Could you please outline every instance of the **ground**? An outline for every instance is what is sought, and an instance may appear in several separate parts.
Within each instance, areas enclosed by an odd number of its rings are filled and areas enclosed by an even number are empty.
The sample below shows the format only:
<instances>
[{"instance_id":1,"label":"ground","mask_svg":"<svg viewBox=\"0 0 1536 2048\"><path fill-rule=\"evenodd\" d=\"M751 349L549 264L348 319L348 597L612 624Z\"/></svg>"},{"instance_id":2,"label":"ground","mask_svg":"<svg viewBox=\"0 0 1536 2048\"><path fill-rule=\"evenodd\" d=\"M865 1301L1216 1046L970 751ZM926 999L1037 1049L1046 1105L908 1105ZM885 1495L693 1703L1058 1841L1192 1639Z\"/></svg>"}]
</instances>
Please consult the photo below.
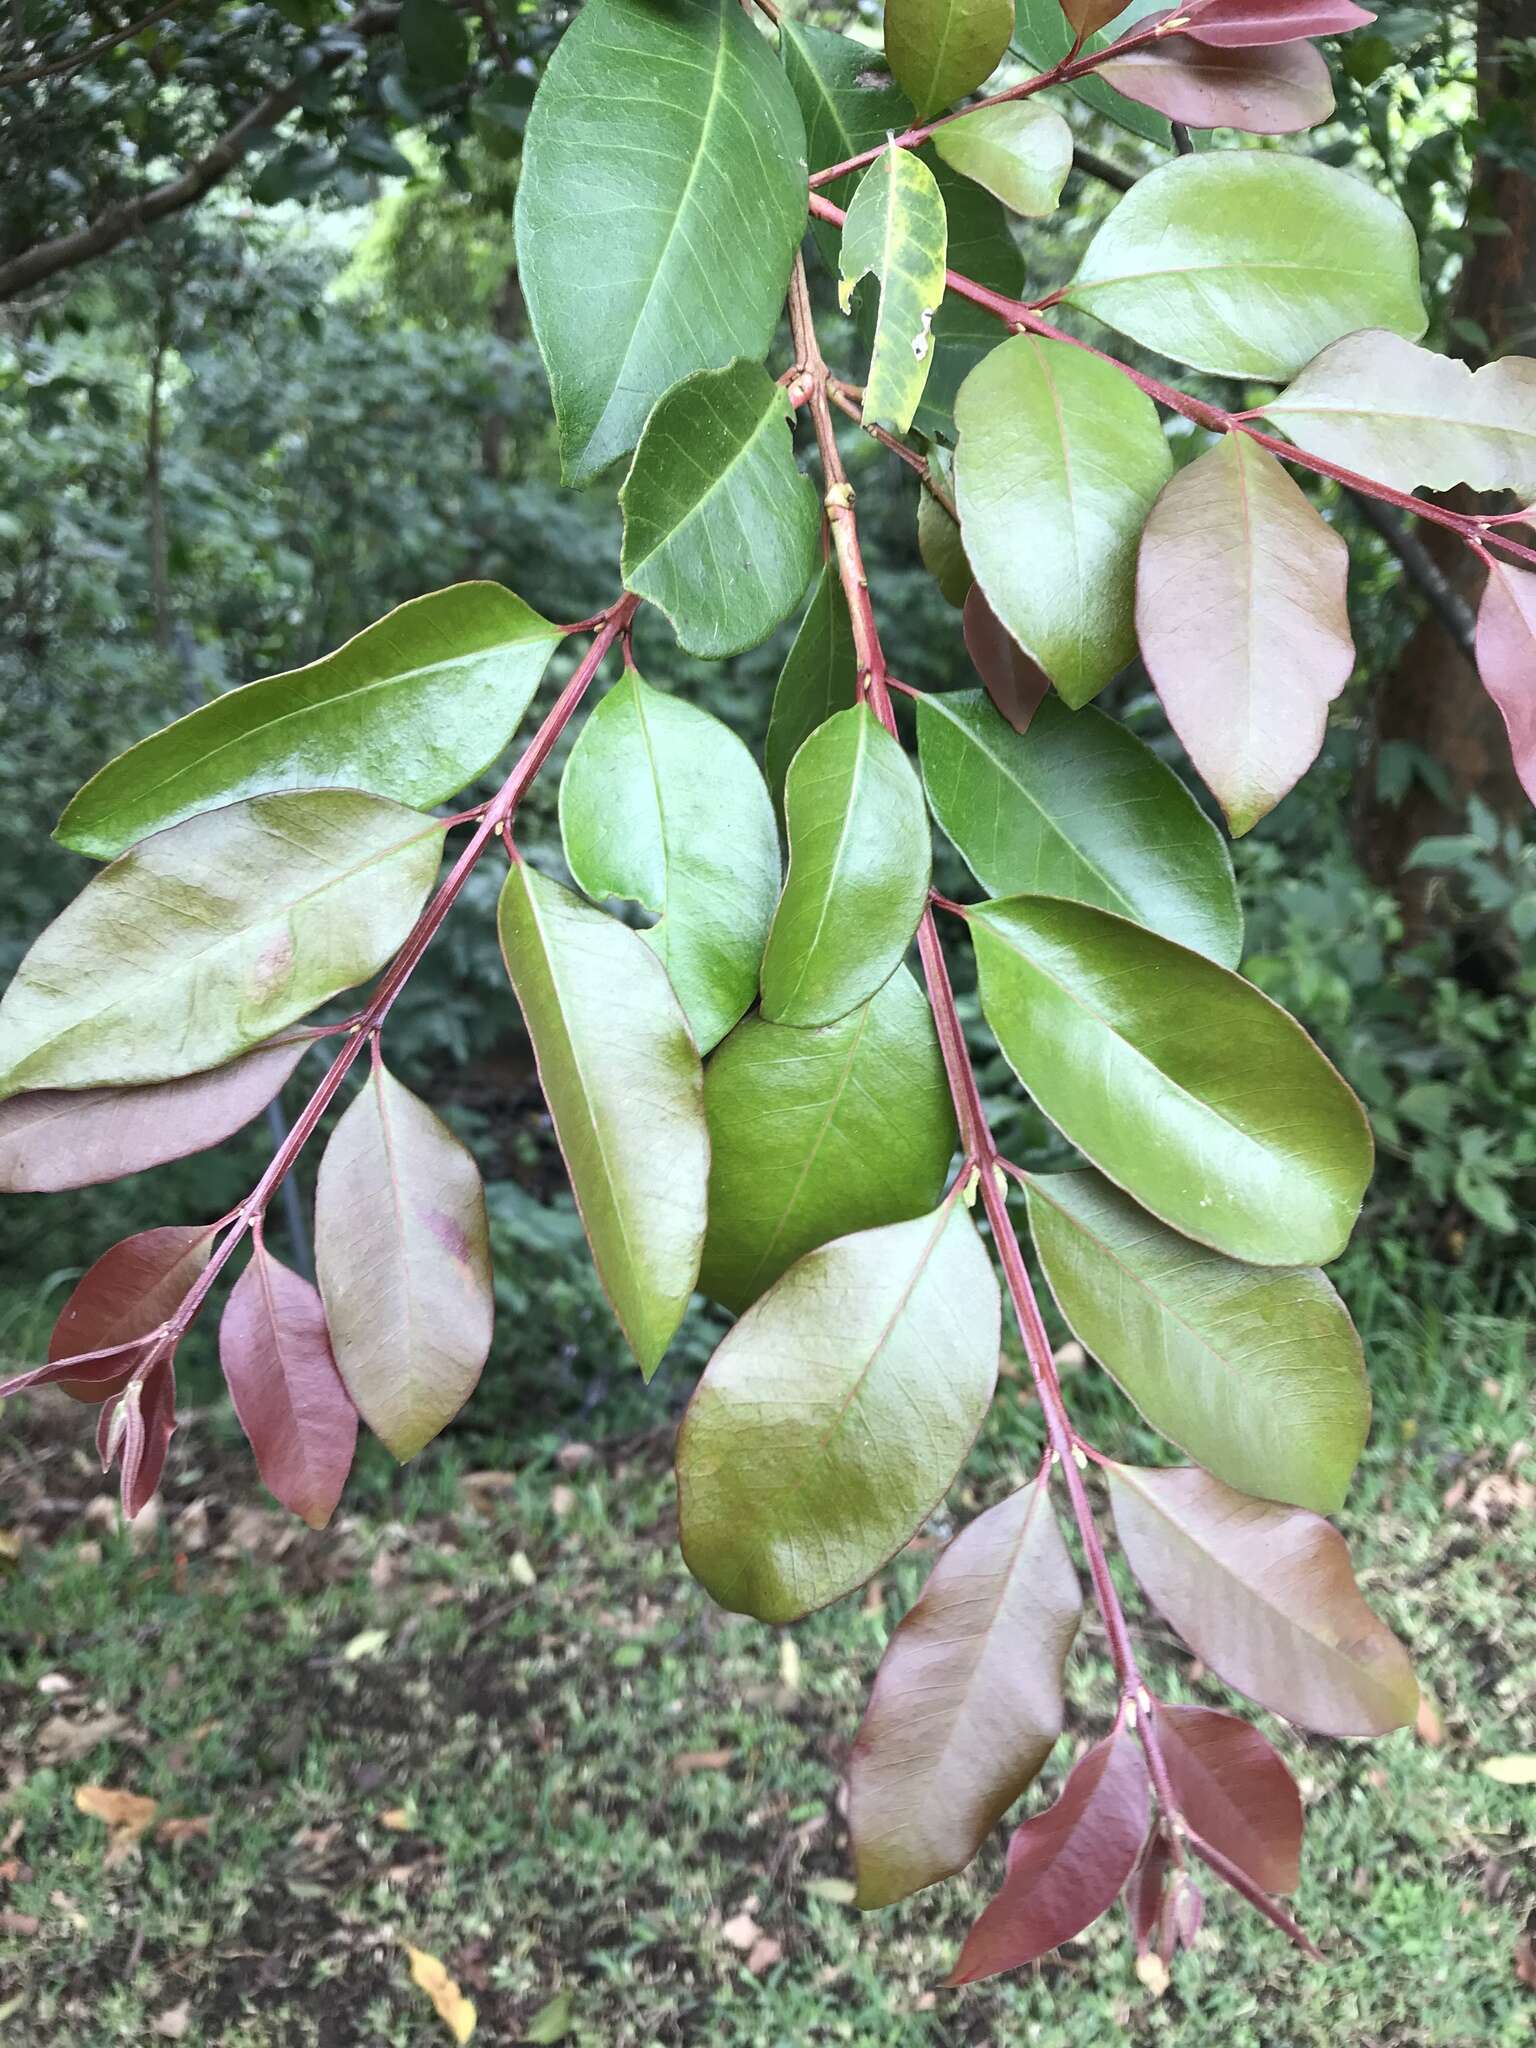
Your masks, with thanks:
<instances>
[{"instance_id":1,"label":"ground","mask_svg":"<svg viewBox=\"0 0 1536 2048\"><path fill-rule=\"evenodd\" d=\"M89 1454L89 1417L57 1396L9 1403L0 1428L0 2042L34 2048L168 2040L257 2048L447 2043L453 2036L411 1977L407 1943L441 1959L478 2011L475 2043L942 2046L1219 2043L1245 2048L1513 2048L1535 2017L1536 1792L1486 1775L1489 1759L1536 1752L1536 1512L1525 1323L1404 1309L1360 1274L1379 1396L1375 1433L1345 1523L1369 1597L1411 1644L1428 1692L1419 1727L1374 1744L1312 1741L1260 1715L1302 1781L1309 1851L1297 1910L1329 1961L1309 1966L1232 1897L1213 1897L1198 1945L1161 1998L1138 1982L1119 1914L1031 1974L955 1993L937 1988L1002 1861L993 1842L973 1874L874 1917L853 1912L837 1779L879 1651L949 1529L1025 1475L1039 1439L1038 1416L1015 1370L949 1508L871 1590L785 1632L719 1613L686 1576L677 1554L668 1463L679 1389L609 1391L575 1428L523 1400L517 1430L495 1433L496 1397L404 1472L370 1451L331 1530L312 1534L267 1503L210 1380L191 1372L162 1511L154 1528L123 1532ZM1159 1455L1116 1395L1088 1367L1068 1374L1072 1401L1111 1448ZM1103 1714L1101 1639L1088 1632L1072 1670L1072 1723L1047 1782ZM1142 1630L1147 1658L1172 1696L1231 1703L1154 1624ZM87 1784L157 1802L137 1839L76 1806Z\"/></svg>"}]
</instances>

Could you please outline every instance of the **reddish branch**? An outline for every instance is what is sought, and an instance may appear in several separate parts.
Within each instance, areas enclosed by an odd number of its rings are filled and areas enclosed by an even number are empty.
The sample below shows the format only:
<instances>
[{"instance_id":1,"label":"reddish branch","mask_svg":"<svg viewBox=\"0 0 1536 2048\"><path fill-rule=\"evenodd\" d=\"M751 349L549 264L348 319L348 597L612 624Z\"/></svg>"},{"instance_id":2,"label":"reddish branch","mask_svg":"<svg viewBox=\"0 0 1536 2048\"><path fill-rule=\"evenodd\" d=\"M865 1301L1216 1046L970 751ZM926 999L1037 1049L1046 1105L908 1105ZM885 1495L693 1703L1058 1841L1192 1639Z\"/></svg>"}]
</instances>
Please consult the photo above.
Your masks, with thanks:
<instances>
[{"instance_id":1,"label":"reddish branch","mask_svg":"<svg viewBox=\"0 0 1536 2048\"><path fill-rule=\"evenodd\" d=\"M1071 1423L1043 1319L1007 1204L1005 1169L985 1113L930 907L917 927L919 953L968 1169L975 1171L1056 1462L1061 1468L1124 1705L1133 1715L1175 1868L1183 1868L1187 1830L1161 1748L1153 1696L1145 1683L1084 1482L1081 1462L1087 1449ZM788 303L797 366L810 387L805 403L815 427L835 556L852 623L861 694L894 735L885 661L859 546L854 500L836 442L829 390L832 381L815 332L802 258L796 257ZM1227 1861L1200 1843L1197 1853L1308 1953L1312 1946L1291 1916Z\"/></svg>"},{"instance_id":2,"label":"reddish branch","mask_svg":"<svg viewBox=\"0 0 1536 2048\"><path fill-rule=\"evenodd\" d=\"M1111 364L1156 402L1215 433L1241 432L1278 458L1331 480L1361 496L1374 499L1447 528L1468 543L1487 542L1527 566L1536 567L1536 549L1510 539L1500 529L1507 517L1457 513L1334 463L1250 425L1259 411L1236 413L1188 395L1045 320L1036 305L1009 297L953 270L946 270L946 289L978 305L1013 330L1068 344ZM840 227L846 212L813 191L809 202L812 214Z\"/></svg>"}]
</instances>

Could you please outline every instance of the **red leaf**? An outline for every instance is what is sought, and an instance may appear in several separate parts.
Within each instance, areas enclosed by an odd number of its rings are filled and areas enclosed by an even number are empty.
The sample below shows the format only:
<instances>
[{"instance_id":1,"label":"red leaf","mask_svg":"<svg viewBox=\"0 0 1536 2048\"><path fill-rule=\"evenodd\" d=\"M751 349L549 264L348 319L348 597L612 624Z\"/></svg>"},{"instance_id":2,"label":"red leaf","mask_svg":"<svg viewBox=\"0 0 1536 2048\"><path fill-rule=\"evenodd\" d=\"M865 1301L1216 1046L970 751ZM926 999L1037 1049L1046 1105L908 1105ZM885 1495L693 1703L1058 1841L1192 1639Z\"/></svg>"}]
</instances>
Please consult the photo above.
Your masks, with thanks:
<instances>
[{"instance_id":1,"label":"red leaf","mask_svg":"<svg viewBox=\"0 0 1536 2048\"><path fill-rule=\"evenodd\" d=\"M1135 1736L1123 1723L1087 1753L1070 1773L1060 1798L1051 1808L1025 1822L1011 1838L1005 1883L970 1932L948 1984L963 1984L1023 1966L1079 1933L1109 1908L1130 1877L1147 1834L1147 1771Z\"/></svg>"},{"instance_id":2,"label":"red leaf","mask_svg":"<svg viewBox=\"0 0 1536 2048\"><path fill-rule=\"evenodd\" d=\"M978 583L972 585L963 607L963 632L966 649L998 712L1022 735L1051 686L1050 680L1036 662L1020 647L997 618Z\"/></svg>"},{"instance_id":3,"label":"red leaf","mask_svg":"<svg viewBox=\"0 0 1536 2048\"><path fill-rule=\"evenodd\" d=\"M1129 4L1129 0L1061 0L1062 9L1071 27L1086 36L1111 23Z\"/></svg>"},{"instance_id":4,"label":"red leaf","mask_svg":"<svg viewBox=\"0 0 1536 2048\"><path fill-rule=\"evenodd\" d=\"M205 1267L210 1254L213 1226L171 1226L149 1230L125 1239L102 1255L79 1282L58 1318L49 1345L51 1366L152 1334L175 1312ZM107 1359L68 1377L40 1374L28 1376L35 1385L49 1378L75 1399L95 1403L120 1390L143 1360L142 1348L120 1354L115 1364Z\"/></svg>"},{"instance_id":5,"label":"red leaf","mask_svg":"<svg viewBox=\"0 0 1536 2048\"><path fill-rule=\"evenodd\" d=\"M1165 1886L1171 1865L1166 1839L1159 1829L1153 1831L1127 1888L1126 1899L1138 1954L1150 1951L1159 1928L1163 1910Z\"/></svg>"},{"instance_id":6,"label":"red leaf","mask_svg":"<svg viewBox=\"0 0 1536 2048\"><path fill-rule=\"evenodd\" d=\"M119 1462L123 1513L132 1520L158 1491L169 1444L176 1427L174 1369L169 1357L152 1369L143 1380L133 1380L103 1407L98 1423L97 1443L104 1471L115 1461Z\"/></svg>"},{"instance_id":7,"label":"red leaf","mask_svg":"<svg viewBox=\"0 0 1536 2048\"><path fill-rule=\"evenodd\" d=\"M1344 34L1373 22L1377 17L1349 0L1207 0L1202 7L1198 0L1178 10L1190 18L1187 33L1211 45L1232 47L1278 44L1311 37Z\"/></svg>"},{"instance_id":8,"label":"red leaf","mask_svg":"<svg viewBox=\"0 0 1536 2048\"><path fill-rule=\"evenodd\" d=\"M1214 47L1184 35L1175 35L1107 59L1098 74L1126 97L1161 112L1170 119L1203 128L1230 127L1254 134L1283 134L1308 129L1327 119L1335 105L1327 63L1315 47L1305 41L1258 47Z\"/></svg>"},{"instance_id":9,"label":"red leaf","mask_svg":"<svg viewBox=\"0 0 1536 2048\"><path fill-rule=\"evenodd\" d=\"M1516 771L1527 794L1536 803L1536 573L1493 560L1476 617L1476 657L1483 683L1505 721Z\"/></svg>"},{"instance_id":10,"label":"red leaf","mask_svg":"<svg viewBox=\"0 0 1536 2048\"><path fill-rule=\"evenodd\" d=\"M238 1418L254 1451L263 1482L278 1501L318 1530L331 1519L353 1462L359 1419L336 1368L321 1298L313 1285L275 1260L259 1245L230 1296L219 1329L220 1360Z\"/></svg>"},{"instance_id":11,"label":"red leaf","mask_svg":"<svg viewBox=\"0 0 1536 2048\"><path fill-rule=\"evenodd\" d=\"M1299 1882L1303 1819L1300 1795L1284 1763L1259 1731L1236 1716L1199 1707L1159 1706L1155 1717L1169 1776L1182 1810L1193 1831L1243 1869L1264 1891L1282 1894L1292 1892Z\"/></svg>"},{"instance_id":12,"label":"red leaf","mask_svg":"<svg viewBox=\"0 0 1536 2048\"><path fill-rule=\"evenodd\" d=\"M0 1102L0 1191L43 1192L96 1184L209 1148L241 1128L276 1096L306 1050L305 1040L262 1048L209 1072L144 1087L35 1091Z\"/></svg>"}]
</instances>

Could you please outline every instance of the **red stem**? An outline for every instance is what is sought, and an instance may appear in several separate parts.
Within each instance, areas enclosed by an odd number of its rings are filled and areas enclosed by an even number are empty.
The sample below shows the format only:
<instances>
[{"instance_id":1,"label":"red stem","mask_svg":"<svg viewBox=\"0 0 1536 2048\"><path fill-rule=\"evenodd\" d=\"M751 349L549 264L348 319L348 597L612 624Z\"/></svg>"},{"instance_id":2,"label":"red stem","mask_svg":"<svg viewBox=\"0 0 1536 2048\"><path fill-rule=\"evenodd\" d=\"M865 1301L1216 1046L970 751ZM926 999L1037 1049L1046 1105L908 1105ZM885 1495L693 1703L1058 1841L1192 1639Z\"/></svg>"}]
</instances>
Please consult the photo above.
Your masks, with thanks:
<instances>
[{"instance_id":1,"label":"red stem","mask_svg":"<svg viewBox=\"0 0 1536 2048\"><path fill-rule=\"evenodd\" d=\"M1045 320L1033 305L1010 298L952 270L946 270L946 289L986 310L1011 328L1067 344L1111 364L1155 401L1215 433L1241 432L1281 459L1457 533L1469 545L1479 540L1532 567L1536 567L1536 549L1486 529L1502 523L1501 518L1457 513L1338 465L1248 425L1249 413L1238 414L1190 396ZM844 222L846 212L813 192L809 203L812 214L837 226Z\"/></svg>"}]
</instances>

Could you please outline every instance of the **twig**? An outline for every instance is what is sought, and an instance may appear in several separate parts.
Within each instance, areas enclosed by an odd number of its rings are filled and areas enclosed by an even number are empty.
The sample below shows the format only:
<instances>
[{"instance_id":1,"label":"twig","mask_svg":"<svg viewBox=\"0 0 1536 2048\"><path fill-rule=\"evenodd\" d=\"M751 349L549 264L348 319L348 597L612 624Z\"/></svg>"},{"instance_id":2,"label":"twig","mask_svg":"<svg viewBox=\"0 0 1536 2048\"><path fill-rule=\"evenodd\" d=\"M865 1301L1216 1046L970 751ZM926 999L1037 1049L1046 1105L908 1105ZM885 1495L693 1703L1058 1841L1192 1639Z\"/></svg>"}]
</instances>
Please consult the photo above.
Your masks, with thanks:
<instances>
[{"instance_id":1,"label":"twig","mask_svg":"<svg viewBox=\"0 0 1536 2048\"><path fill-rule=\"evenodd\" d=\"M51 61L42 61L0 73L0 89L8 89L75 71L173 13L184 0L164 0L162 5L112 34L103 36L67 57Z\"/></svg>"}]
</instances>

